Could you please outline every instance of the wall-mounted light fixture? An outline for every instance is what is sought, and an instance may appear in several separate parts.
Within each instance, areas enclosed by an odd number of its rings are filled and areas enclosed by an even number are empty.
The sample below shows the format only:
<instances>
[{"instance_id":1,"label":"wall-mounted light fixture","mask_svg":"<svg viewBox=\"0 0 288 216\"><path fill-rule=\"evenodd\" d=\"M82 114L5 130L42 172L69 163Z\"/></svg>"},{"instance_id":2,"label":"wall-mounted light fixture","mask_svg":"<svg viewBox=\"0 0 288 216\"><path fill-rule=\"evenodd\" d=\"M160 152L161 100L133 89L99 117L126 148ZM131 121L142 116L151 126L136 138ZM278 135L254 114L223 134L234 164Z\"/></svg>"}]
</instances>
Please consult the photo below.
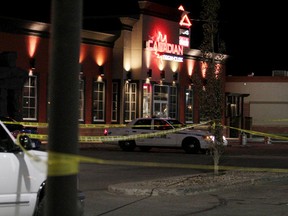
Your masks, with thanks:
<instances>
[{"instance_id":1,"label":"wall-mounted light fixture","mask_svg":"<svg viewBox=\"0 0 288 216\"><path fill-rule=\"evenodd\" d=\"M104 66L100 65L102 66L99 66L99 72L101 77L104 77Z\"/></svg>"},{"instance_id":2,"label":"wall-mounted light fixture","mask_svg":"<svg viewBox=\"0 0 288 216\"><path fill-rule=\"evenodd\" d=\"M208 82L206 78L203 78L202 80L202 84L203 86L202 87L203 91L206 91L206 87L207 83Z\"/></svg>"},{"instance_id":3,"label":"wall-mounted light fixture","mask_svg":"<svg viewBox=\"0 0 288 216\"><path fill-rule=\"evenodd\" d=\"M173 75L173 83L171 84L176 85L176 83L178 79L178 72L174 72Z\"/></svg>"},{"instance_id":4,"label":"wall-mounted light fixture","mask_svg":"<svg viewBox=\"0 0 288 216\"><path fill-rule=\"evenodd\" d=\"M79 79L82 79L83 77L83 66L80 62L79 65L79 71L80 69L79 74Z\"/></svg>"},{"instance_id":5,"label":"wall-mounted light fixture","mask_svg":"<svg viewBox=\"0 0 288 216\"><path fill-rule=\"evenodd\" d=\"M147 77L150 78L152 78L152 69L148 69L147 73Z\"/></svg>"},{"instance_id":6,"label":"wall-mounted light fixture","mask_svg":"<svg viewBox=\"0 0 288 216\"><path fill-rule=\"evenodd\" d=\"M175 83L178 79L178 72L174 72L173 75L173 81L175 81Z\"/></svg>"},{"instance_id":7,"label":"wall-mounted light fixture","mask_svg":"<svg viewBox=\"0 0 288 216\"><path fill-rule=\"evenodd\" d=\"M163 70L161 70L160 74L161 80L165 80L165 71Z\"/></svg>"},{"instance_id":8,"label":"wall-mounted light fixture","mask_svg":"<svg viewBox=\"0 0 288 216\"><path fill-rule=\"evenodd\" d=\"M192 75L193 74L189 75L189 89L192 89L193 83Z\"/></svg>"},{"instance_id":9,"label":"wall-mounted light fixture","mask_svg":"<svg viewBox=\"0 0 288 216\"><path fill-rule=\"evenodd\" d=\"M126 76L126 81L130 82L132 79L132 72L131 71L127 71Z\"/></svg>"},{"instance_id":10,"label":"wall-mounted light fixture","mask_svg":"<svg viewBox=\"0 0 288 216\"><path fill-rule=\"evenodd\" d=\"M34 58L30 58L29 62L30 68L30 69L34 70L35 69L36 59Z\"/></svg>"},{"instance_id":11,"label":"wall-mounted light fixture","mask_svg":"<svg viewBox=\"0 0 288 216\"><path fill-rule=\"evenodd\" d=\"M32 76L33 75L33 71L35 70L36 59L32 57L29 59L29 76Z\"/></svg>"},{"instance_id":12,"label":"wall-mounted light fixture","mask_svg":"<svg viewBox=\"0 0 288 216\"><path fill-rule=\"evenodd\" d=\"M206 86L207 84L207 79L205 78L203 78L202 82L203 86Z\"/></svg>"}]
</instances>

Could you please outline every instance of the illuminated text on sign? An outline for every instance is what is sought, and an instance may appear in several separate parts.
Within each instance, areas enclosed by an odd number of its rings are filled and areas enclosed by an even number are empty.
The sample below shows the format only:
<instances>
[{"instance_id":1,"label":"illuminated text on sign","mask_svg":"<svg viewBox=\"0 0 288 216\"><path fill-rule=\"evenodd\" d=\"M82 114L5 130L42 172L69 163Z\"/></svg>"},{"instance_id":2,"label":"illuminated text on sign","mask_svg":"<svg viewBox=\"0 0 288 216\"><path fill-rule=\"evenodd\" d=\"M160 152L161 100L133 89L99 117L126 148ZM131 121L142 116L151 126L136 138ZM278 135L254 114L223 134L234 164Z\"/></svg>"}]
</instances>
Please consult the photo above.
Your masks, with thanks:
<instances>
[{"instance_id":1,"label":"illuminated text on sign","mask_svg":"<svg viewBox=\"0 0 288 216\"><path fill-rule=\"evenodd\" d=\"M157 37L156 40L149 39L151 40L146 41L146 49L153 52L160 58L164 53L167 54L179 55L183 55L183 46L178 44L167 43L167 35L163 35L161 34L163 33L159 32Z\"/></svg>"}]
</instances>

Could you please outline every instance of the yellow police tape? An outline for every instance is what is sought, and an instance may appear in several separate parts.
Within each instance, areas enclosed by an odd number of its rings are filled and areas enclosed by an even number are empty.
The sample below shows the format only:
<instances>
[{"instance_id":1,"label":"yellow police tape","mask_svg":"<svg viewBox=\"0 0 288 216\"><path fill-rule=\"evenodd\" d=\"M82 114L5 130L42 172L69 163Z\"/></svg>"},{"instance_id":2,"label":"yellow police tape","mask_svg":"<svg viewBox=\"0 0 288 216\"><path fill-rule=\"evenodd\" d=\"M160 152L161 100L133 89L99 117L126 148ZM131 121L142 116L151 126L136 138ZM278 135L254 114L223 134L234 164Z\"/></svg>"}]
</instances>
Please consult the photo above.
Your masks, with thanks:
<instances>
[{"instance_id":1,"label":"yellow police tape","mask_svg":"<svg viewBox=\"0 0 288 216\"><path fill-rule=\"evenodd\" d=\"M144 133L135 135L131 135L111 136L80 136L79 138L79 142L84 143L96 143L111 142L129 140L148 138L159 136L164 136L168 134L175 133L186 129L190 129L195 127L196 126L206 125L207 123L206 121L205 123L189 125L182 127L166 130L156 132L148 133ZM43 140L48 140L48 135L36 134L28 134L27 132L26 136L27 135L31 138Z\"/></svg>"},{"instance_id":2,"label":"yellow police tape","mask_svg":"<svg viewBox=\"0 0 288 216\"><path fill-rule=\"evenodd\" d=\"M106 136L80 136L79 138L79 142L84 143L98 143L122 140L125 140L141 138L147 138L155 136L163 135L171 133L174 133L180 130L204 126L208 124L210 122L215 122L213 121L209 121L199 124L191 124L186 126L186 127L174 130L170 130L158 132L155 133L130 136L116 136L112 137ZM240 132L244 132L248 134L259 136L267 137L282 140L288 140L288 137L272 134L255 131L242 129L234 127L228 126L222 126L224 127L232 129L239 130ZM81 128L119 128L127 126L128 125L122 124L79 124L80 129ZM42 127L48 127L48 123L26 122L11 122L5 121L2 123L9 124L21 124L25 126L32 126L41 128ZM48 140L48 135L38 134L30 134L28 135L32 138L43 140ZM288 121L288 119L273 119L275 120L270 120L273 121ZM140 126L143 127L143 125Z\"/></svg>"},{"instance_id":3,"label":"yellow police tape","mask_svg":"<svg viewBox=\"0 0 288 216\"><path fill-rule=\"evenodd\" d=\"M244 132L248 134L259 136L267 137L276 139L281 140L288 140L288 137L284 136L277 135L273 134L260 132L256 131L248 130L238 128L229 126L223 126L225 127L233 129L238 130L241 132Z\"/></svg>"},{"instance_id":4,"label":"yellow police tape","mask_svg":"<svg viewBox=\"0 0 288 216\"><path fill-rule=\"evenodd\" d=\"M128 140L148 138L152 137L165 135L177 132L182 130L192 128L196 126L194 125L188 125L188 126L180 128L173 129L157 132L149 133L134 135L112 136L80 136L79 138L79 142L82 143L98 143ZM228 126L224 126L224 127L232 129L239 130L240 132L244 132L247 134L249 134L263 137L267 137L279 140L287 140L288 142L288 137L286 136L282 136L274 134L266 133L257 131L247 130L239 128ZM30 138L44 140L48 140L48 135L40 134L33 134L27 133L27 134ZM200 124L196 125L200 127ZM203 123L204 125L207 123Z\"/></svg>"},{"instance_id":5,"label":"yellow police tape","mask_svg":"<svg viewBox=\"0 0 288 216\"><path fill-rule=\"evenodd\" d=\"M124 124L79 124L79 127L82 128L109 128L114 127L116 128L123 127L127 126ZM48 127L48 123L32 122L25 122L7 121L1 121L5 124L17 124L22 125L28 127L26 126L31 126L39 128L44 128Z\"/></svg>"},{"instance_id":6,"label":"yellow police tape","mask_svg":"<svg viewBox=\"0 0 288 216\"><path fill-rule=\"evenodd\" d=\"M174 168L199 169L211 170L216 169L214 165L185 164L169 163L146 162L132 161L110 160L105 160L101 159L82 156L70 154L48 151L48 161L46 162L32 153L26 150L22 147L23 151L33 160L38 163L46 163L46 166L48 166L48 176L60 176L73 175L79 173L79 163L91 163L113 165L141 166L151 167ZM181 130L188 129L196 125L188 125L188 126L180 128L164 131L154 133L144 134L137 135L108 137L106 136L96 136L80 137L79 141L86 142L99 142L116 141L130 139L134 139L145 138L173 133ZM239 167L235 166L221 166L220 164L219 169L222 170L231 170L261 172L269 172L288 173L288 169L270 168ZM229 128L237 130L255 135L271 137L277 139L288 140L288 137L281 136L265 133L237 128L233 127L229 127ZM26 134L32 138L43 138L47 139L49 137L46 135L32 134Z\"/></svg>"},{"instance_id":7,"label":"yellow police tape","mask_svg":"<svg viewBox=\"0 0 288 216\"><path fill-rule=\"evenodd\" d=\"M92 163L110 165L115 165L136 166L147 167L176 168L195 169L214 170L216 166L212 165L190 164L166 163L135 161L111 160L107 160L88 157L83 156L66 154L53 152L49 152L49 158L48 167L49 165L48 174L50 176L61 176L66 175L77 174L79 167L79 163ZM263 168L247 167L227 166L223 166L219 165L219 170L235 170L239 171L260 172L288 173L288 169L272 168Z\"/></svg>"},{"instance_id":8,"label":"yellow police tape","mask_svg":"<svg viewBox=\"0 0 288 216\"><path fill-rule=\"evenodd\" d=\"M48 151L48 161L45 161L37 156L33 152L27 151L24 147L20 145L19 139L20 135L17 136L17 142L22 150L30 157L32 161L43 164L48 166L48 176L61 176L74 175L79 173L79 163L92 163L110 165L118 165L149 167L174 168L176 168L214 170L216 166L212 165L190 164L165 163L131 161L115 160L107 160L83 156L64 153L59 153L51 151ZM227 166L223 166L219 165L219 170L235 170L239 171L260 172L288 173L288 169L272 168L263 168L247 167Z\"/></svg>"}]
</instances>

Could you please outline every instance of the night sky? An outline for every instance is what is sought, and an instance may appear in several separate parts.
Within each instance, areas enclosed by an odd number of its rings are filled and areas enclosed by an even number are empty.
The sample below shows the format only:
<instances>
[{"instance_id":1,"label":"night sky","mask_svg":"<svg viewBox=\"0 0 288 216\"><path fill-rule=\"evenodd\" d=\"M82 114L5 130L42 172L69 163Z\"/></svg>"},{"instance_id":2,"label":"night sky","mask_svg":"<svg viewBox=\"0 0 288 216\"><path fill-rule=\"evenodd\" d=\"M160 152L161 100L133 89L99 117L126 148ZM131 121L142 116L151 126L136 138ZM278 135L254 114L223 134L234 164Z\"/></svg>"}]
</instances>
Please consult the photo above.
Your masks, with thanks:
<instances>
[{"instance_id":1,"label":"night sky","mask_svg":"<svg viewBox=\"0 0 288 216\"><path fill-rule=\"evenodd\" d=\"M221 6L219 17L221 28L219 33L226 44L226 52L230 57L227 63L228 71L228 75L248 75L253 72L256 76L272 75L272 70L288 70L288 34L286 29L288 25L288 21L286 9L284 5L285 1L274 0L273 3L262 1L256 2L249 0L220 0ZM22 1L10 0L0 8L0 16L19 14L28 18L37 17L44 22L50 20L50 8L51 0L30 0ZM83 16L100 16L110 14L122 15L126 13L133 13L134 8L137 7L137 0L108 1L83 0L84 9ZM177 7L182 4L186 11L190 12L189 17L196 20L199 19L201 0L152 0L162 4ZM201 33L202 26L192 21L192 27L191 46L197 47L201 40L198 34Z\"/></svg>"},{"instance_id":2,"label":"night sky","mask_svg":"<svg viewBox=\"0 0 288 216\"><path fill-rule=\"evenodd\" d=\"M253 72L255 76L272 76L272 70L288 70L288 36L287 29L288 23L287 10L284 4L286 2L280 0L268 1L234 0L220 0L221 6L219 14L219 19L221 26L220 34L226 45L226 52L230 57L227 66L229 71L228 75L239 75L244 76L249 75ZM182 4L186 10L190 12L189 17L196 20L199 18L199 13L201 9L201 0L171 0L167 1L161 0L154 0L154 1L175 7ZM193 22L191 29L192 33L194 28L195 32L200 32L202 28L197 22ZM191 44L199 44L199 38L192 36Z\"/></svg>"}]
</instances>

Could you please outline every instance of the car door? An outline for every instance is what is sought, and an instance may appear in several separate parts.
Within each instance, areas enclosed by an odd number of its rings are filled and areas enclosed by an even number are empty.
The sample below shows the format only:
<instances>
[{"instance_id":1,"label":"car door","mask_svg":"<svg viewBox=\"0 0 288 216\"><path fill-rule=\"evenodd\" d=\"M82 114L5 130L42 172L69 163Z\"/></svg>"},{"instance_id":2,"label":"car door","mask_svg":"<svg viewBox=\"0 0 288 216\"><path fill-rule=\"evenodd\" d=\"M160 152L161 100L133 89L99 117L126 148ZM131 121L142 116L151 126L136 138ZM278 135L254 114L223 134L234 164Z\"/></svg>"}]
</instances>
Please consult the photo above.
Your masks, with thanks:
<instances>
[{"instance_id":1,"label":"car door","mask_svg":"<svg viewBox=\"0 0 288 216\"><path fill-rule=\"evenodd\" d=\"M161 147L174 147L176 142L174 133L169 133L169 130L173 129L173 128L166 120L162 119L154 119L152 123L152 133L155 133L155 135L152 140L154 145Z\"/></svg>"},{"instance_id":2,"label":"car door","mask_svg":"<svg viewBox=\"0 0 288 216\"><path fill-rule=\"evenodd\" d=\"M0 193L0 214L4 216L31 216L34 210L38 190L40 186L40 181L45 177L45 173L37 175L38 171L34 164L32 164L28 156L14 143L13 136L8 133L0 124Z\"/></svg>"},{"instance_id":3,"label":"car door","mask_svg":"<svg viewBox=\"0 0 288 216\"><path fill-rule=\"evenodd\" d=\"M25 206L29 206L29 196L25 196L22 192L23 189L22 184L22 175L23 174L19 173L20 166L26 166L20 162L24 162L17 158L17 154L15 154L11 151L14 145L13 141L7 132L3 127L0 127L0 173L1 171L0 180L0 209L1 215L10 216L14 215L18 215L23 212L23 215L27 215L23 209Z\"/></svg>"},{"instance_id":4,"label":"car door","mask_svg":"<svg viewBox=\"0 0 288 216\"><path fill-rule=\"evenodd\" d=\"M153 137L148 136L152 131L151 127L152 125L152 119L148 118L143 118L145 119L138 119L132 127L130 131L129 135L134 135L138 137L135 139L136 145L151 145L151 139L153 139Z\"/></svg>"},{"instance_id":5,"label":"car door","mask_svg":"<svg viewBox=\"0 0 288 216\"><path fill-rule=\"evenodd\" d=\"M0 209L1 215L9 216L20 215L27 215L31 215L32 211L28 211L31 205L30 199L31 201L30 196L25 189L24 185L22 183L23 174L19 172L20 170L20 166L25 166L24 164L20 164L24 161L20 159L13 153L7 153L1 152L0 155L1 172L0 181ZM27 178L26 180L28 184L29 187L29 181Z\"/></svg>"}]
</instances>

